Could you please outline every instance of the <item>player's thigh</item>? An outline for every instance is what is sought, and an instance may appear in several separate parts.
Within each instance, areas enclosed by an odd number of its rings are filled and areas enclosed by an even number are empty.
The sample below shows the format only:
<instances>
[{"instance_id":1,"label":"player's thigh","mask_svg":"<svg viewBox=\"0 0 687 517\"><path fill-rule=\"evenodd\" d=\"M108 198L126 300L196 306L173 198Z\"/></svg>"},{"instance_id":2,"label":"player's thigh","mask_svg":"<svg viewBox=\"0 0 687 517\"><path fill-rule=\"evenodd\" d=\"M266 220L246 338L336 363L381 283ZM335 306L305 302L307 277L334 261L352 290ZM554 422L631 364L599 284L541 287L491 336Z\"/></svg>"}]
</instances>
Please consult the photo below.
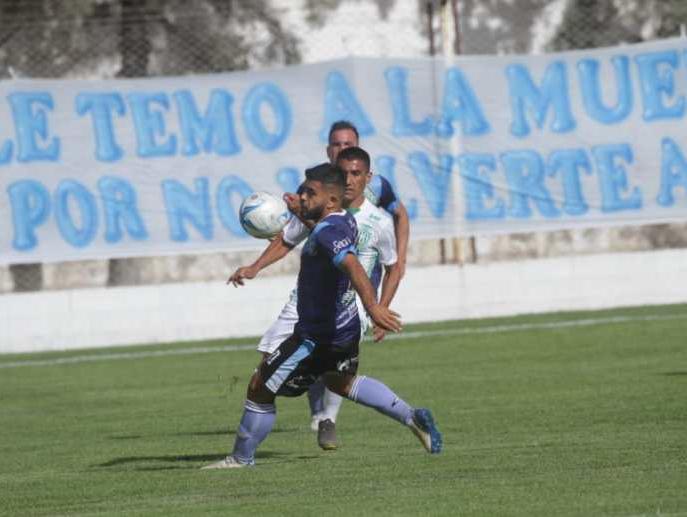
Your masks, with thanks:
<instances>
[{"instance_id":1,"label":"player's thigh","mask_svg":"<svg viewBox=\"0 0 687 517\"><path fill-rule=\"evenodd\" d=\"M293 295L283 308L279 316L268 329L262 337L258 345L257 350L264 353L271 354L278 348L280 344L287 340L293 333L295 325L298 320L297 305L297 301Z\"/></svg>"},{"instance_id":2,"label":"player's thigh","mask_svg":"<svg viewBox=\"0 0 687 517\"><path fill-rule=\"evenodd\" d=\"M328 349L325 354L324 364L322 368L324 370L323 377L326 386L332 391L343 396L347 396L357 373L359 362L359 343L357 340L350 343L345 346L332 348Z\"/></svg>"},{"instance_id":3,"label":"player's thigh","mask_svg":"<svg viewBox=\"0 0 687 517\"><path fill-rule=\"evenodd\" d=\"M312 356L316 346L313 342L295 335L291 335L277 347L277 349L264 359L259 367L258 372L267 389L276 395L291 396L298 396L307 391L308 386L313 383L321 372L313 370L313 364Z\"/></svg>"},{"instance_id":4,"label":"player's thigh","mask_svg":"<svg viewBox=\"0 0 687 517\"><path fill-rule=\"evenodd\" d=\"M343 397L348 397L351 391L356 376L350 373L334 372L329 371L322 376L325 386L331 391Z\"/></svg>"}]
</instances>

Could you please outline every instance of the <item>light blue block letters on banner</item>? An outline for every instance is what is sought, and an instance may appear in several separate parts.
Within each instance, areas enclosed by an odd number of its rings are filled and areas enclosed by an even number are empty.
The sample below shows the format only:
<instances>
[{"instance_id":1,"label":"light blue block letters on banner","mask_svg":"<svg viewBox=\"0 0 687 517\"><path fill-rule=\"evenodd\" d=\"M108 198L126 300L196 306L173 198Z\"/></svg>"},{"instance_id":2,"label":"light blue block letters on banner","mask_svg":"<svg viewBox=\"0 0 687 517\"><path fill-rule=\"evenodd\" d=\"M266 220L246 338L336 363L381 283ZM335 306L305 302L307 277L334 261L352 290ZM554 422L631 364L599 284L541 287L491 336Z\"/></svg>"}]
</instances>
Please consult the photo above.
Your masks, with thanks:
<instances>
[{"instance_id":1,"label":"light blue block letters on banner","mask_svg":"<svg viewBox=\"0 0 687 517\"><path fill-rule=\"evenodd\" d=\"M541 214L549 218L560 217L560 212L556 207L544 181L546 176L543 160L537 152L529 150L503 152L500 157L504 167L510 195L510 203L508 209L510 215L517 218L529 218L533 216L529 201L533 201Z\"/></svg>"},{"instance_id":2,"label":"light blue block letters on banner","mask_svg":"<svg viewBox=\"0 0 687 517\"><path fill-rule=\"evenodd\" d=\"M441 108L441 117L436 126L435 131L438 136L445 138L451 137L454 133L454 123L459 123L463 134L467 136L473 136L485 134L490 131L490 127L484 115L478 99L468 81L460 69L456 68L449 68L446 72L444 84L444 93Z\"/></svg>"},{"instance_id":3,"label":"light blue block letters on banner","mask_svg":"<svg viewBox=\"0 0 687 517\"><path fill-rule=\"evenodd\" d=\"M681 186L684 190L683 194L687 194L687 160L677 144L671 138L665 138L662 140L661 181L660 190L657 199L657 203L663 206L672 206L675 202L673 191L675 188Z\"/></svg>"},{"instance_id":4,"label":"light blue block letters on banner","mask_svg":"<svg viewBox=\"0 0 687 517\"><path fill-rule=\"evenodd\" d=\"M683 117L685 113L685 97L679 94L672 104L666 104L675 93L675 77L674 72L679 66L680 61L677 51L663 51L636 55L635 60L639 69L639 75L643 104L643 119L648 121Z\"/></svg>"},{"instance_id":5,"label":"light blue block letters on banner","mask_svg":"<svg viewBox=\"0 0 687 517\"><path fill-rule=\"evenodd\" d=\"M233 234L238 236L246 237L249 235L243 230L238 217L238 210L240 205L244 198L248 196L253 192L253 188L243 179L234 175L223 177L218 187L216 198L216 202L218 214L223 226Z\"/></svg>"},{"instance_id":6,"label":"light blue block letters on banner","mask_svg":"<svg viewBox=\"0 0 687 517\"><path fill-rule=\"evenodd\" d=\"M604 124L613 124L623 121L632 112L633 104L632 85L630 81L629 60L627 56L616 56L611 59L614 68L616 91L616 103L610 107L605 106L602 96L603 90L599 75L600 62L596 59L582 59L577 65L583 102L586 112L595 120Z\"/></svg>"},{"instance_id":7,"label":"light blue block letters on banner","mask_svg":"<svg viewBox=\"0 0 687 517\"><path fill-rule=\"evenodd\" d=\"M392 134L397 137L416 136L425 136L430 134L434 122L430 116L425 117L421 122L413 122L411 118L408 93L407 88L407 80L408 72L406 68L402 67L389 67L384 73L390 98L393 115L393 119Z\"/></svg>"},{"instance_id":8,"label":"light blue block letters on banner","mask_svg":"<svg viewBox=\"0 0 687 517\"><path fill-rule=\"evenodd\" d=\"M7 190L10 200L14 233L12 245L15 250L22 251L30 250L36 247L38 243L35 230L49 218L51 203L50 194L46 187L40 182L33 180L19 180L9 185Z\"/></svg>"},{"instance_id":9,"label":"light blue block letters on banner","mask_svg":"<svg viewBox=\"0 0 687 517\"><path fill-rule=\"evenodd\" d=\"M273 151L279 148L288 137L293 123L291 108L287 97L277 85L272 83L262 83L251 88L244 101L242 111L242 118L248 137L255 146L264 151ZM261 109L263 104L267 104L271 109L274 120L274 130L270 132L262 118Z\"/></svg>"},{"instance_id":10,"label":"light blue block letters on banner","mask_svg":"<svg viewBox=\"0 0 687 517\"><path fill-rule=\"evenodd\" d=\"M204 115L200 115L192 93L188 90L181 90L174 93L173 98L178 109L181 137L181 153L186 156L195 156L202 150L206 153L215 153L221 156L229 156L239 153L241 149L237 139L233 121L232 110L233 98L231 94L221 89L214 89L210 94L210 98Z\"/></svg>"},{"instance_id":11,"label":"light blue block letters on banner","mask_svg":"<svg viewBox=\"0 0 687 517\"><path fill-rule=\"evenodd\" d=\"M163 180L162 186L170 231L170 239L179 242L184 242L188 240L189 236L184 223L188 221L195 227L206 240L211 240L213 236L213 225L209 194L209 182L207 177L199 177L194 180L194 187L195 191L191 191L178 181L174 180Z\"/></svg>"},{"instance_id":12,"label":"light blue block letters on banner","mask_svg":"<svg viewBox=\"0 0 687 517\"><path fill-rule=\"evenodd\" d=\"M554 151L549 155L547 165L547 175L554 178L560 172L561 179L564 193L563 211L569 215L582 215L588 211L588 205L584 198L580 176L580 171L588 175L592 175L592 167L586 152L581 149L571 149Z\"/></svg>"},{"instance_id":13,"label":"light blue block letters on banner","mask_svg":"<svg viewBox=\"0 0 687 517\"><path fill-rule=\"evenodd\" d=\"M524 137L530 134L530 127L525 113L528 107L539 129L543 128L549 108L553 107L553 118L550 129L558 134L573 130L576 126L571 110L566 68L563 62L557 61L550 64L547 68L540 89L535 85L530 75L528 68L521 64L509 65L506 70L509 87L512 118L510 130L513 135L519 137Z\"/></svg>"},{"instance_id":14,"label":"light blue block letters on banner","mask_svg":"<svg viewBox=\"0 0 687 517\"><path fill-rule=\"evenodd\" d=\"M391 185L395 193L400 199L400 194L397 185L395 175L395 167L396 161L393 156L382 155L375 158L374 161L375 166L374 173L384 177ZM413 220L417 218L419 212L417 199L412 198L407 200L403 200L409 219Z\"/></svg>"},{"instance_id":15,"label":"light blue block letters on banner","mask_svg":"<svg viewBox=\"0 0 687 517\"><path fill-rule=\"evenodd\" d=\"M2 143L0 147L0 165L4 165L10 163L12 159L14 146L12 141L9 138Z\"/></svg>"},{"instance_id":16,"label":"light blue block letters on banner","mask_svg":"<svg viewBox=\"0 0 687 517\"><path fill-rule=\"evenodd\" d=\"M97 233L98 225L98 217L96 199L85 186L74 180L68 179L61 181L58 185L54 195L54 212L58 229L63 238L71 245L81 249L91 243ZM78 215L74 214L72 208L78 206Z\"/></svg>"},{"instance_id":17,"label":"light blue block letters on banner","mask_svg":"<svg viewBox=\"0 0 687 517\"><path fill-rule=\"evenodd\" d=\"M322 142L327 142L330 128L333 123L340 120L346 120L353 124L357 129L360 137L370 136L374 134L375 130L373 126L342 73L338 71L332 71L327 75L325 87L324 104L324 116L323 125L319 135Z\"/></svg>"},{"instance_id":18,"label":"light blue block letters on banner","mask_svg":"<svg viewBox=\"0 0 687 517\"><path fill-rule=\"evenodd\" d=\"M488 174L494 172L496 168L496 162L492 154L480 154L466 153L458 156L458 163L463 184L466 203L466 219L474 221L500 219L505 218L505 205L503 200L496 196ZM486 206L487 199L491 206Z\"/></svg>"},{"instance_id":19,"label":"light blue block letters on banner","mask_svg":"<svg viewBox=\"0 0 687 517\"><path fill-rule=\"evenodd\" d=\"M122 178L110 176L103 176L98 181L98 186L103 203L105 219L105 240L110 243L119 242L123 236L122 225L134 240L146 240L148 235L137 205L136 192L130 182Z\"/></svg>"},{"instance_id":20,"label":"light blue block letters on banner","mask_svg":"<svg viewBox=\"0 0 687 517\"><path fill-rule=\"evenodd\" d=\"M625 210L634 210L642 208L642 197L639 187L634 187L628 197L624 198L620 196L629 190L627 173L622 164L616 162L617 158L632 164L633 156L631 145L626 144L612 145L595 146L591 150L594 157L599 178L600 188L602 196L602 211L607 213Z\"/></svg>"},{"instance_id":21,"label":"light blue block letters on banner","mask_svg":"<svg viewBox=\"0 0 687 517\"><path fill-rule=\"evenodd\" d=\"M114 113L120 116L124 116L126 112L126 107L121 95L114 93L79 93L75 101L77 114L82 116L89 112L91 113L96 147L95 154L97 160L105 162L113 162L121 159L124 154L122 148L118 145L114 132L112 117Z\"/></svg>"},{"instance_id":22,"label":"light blue block letters on banner","mask_svg":"<svg viewBox=\"0 0 687 517\"><path fill-rule=\"evenodd\" d=\"M439 157L439 163L436 167L431 164L429 157L426 153L420 152L412 152L408 158L408 163L418 183L433 216L438 219L443 217L445 212L447 201L452 190L450 181L451 177L453 162L453 156L442 153Z\"/></svg>"},{"instance_id":23,"label":"light blue block letters on banner","mask_svg":"<svg viewBox=\"0 0 687 517\"><path fill-rule=\"evenodd\" d=\"M54 103L51 94L47 92L16 92L8 95L12 110L17 139L17 160L21 162L42 161L58 161L60 154L60 140L56 137L50 138L46 111L54 109ZM45 144L49 138L49 143Z\"/></svg>"},{"instance_id":24,"label":"light blue block letters on banner","mask_svg":"<svg viewBox=\"0 0 687 517\"><path fill-rule=\"evenodd\" d=\"M137 139L137 156L144 158L149 158L176 155L176 135L166 135L165 120L162 114L169 110L169 101L167 96L164 92L150 93L136 93L127 94L127 99L130 107L135 127L135 132ZM163 139L167 136L166 140L159 143L159 139Z\"/></svg>"}]
</instances>

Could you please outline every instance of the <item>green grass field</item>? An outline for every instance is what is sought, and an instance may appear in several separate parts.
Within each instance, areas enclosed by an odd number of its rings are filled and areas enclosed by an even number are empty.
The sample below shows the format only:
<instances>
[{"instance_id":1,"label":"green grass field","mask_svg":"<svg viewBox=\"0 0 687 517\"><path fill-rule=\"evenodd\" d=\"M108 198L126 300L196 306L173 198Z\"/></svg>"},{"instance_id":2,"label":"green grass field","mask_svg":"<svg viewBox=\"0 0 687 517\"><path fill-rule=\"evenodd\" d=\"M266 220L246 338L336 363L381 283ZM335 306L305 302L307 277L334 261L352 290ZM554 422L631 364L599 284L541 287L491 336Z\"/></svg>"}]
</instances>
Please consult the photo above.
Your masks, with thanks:
<instances>
[{"instance_id":1,"label":"green grass field","mask_svg":"<svg viewBox=\"0 0 687 517\"><path fill-rule=\"evenodd\" d=\"M409 431L377 413L345 401L338 423L341 448L333 453L320 451L310 430L306 399L279 399L276 428L259 449L256 469L200 471L199 467L224 456L232 445L248 379L259 357L254 350L227 350L225 345L253 343L249 339L29 355L0 355L0 515L523 515L623 515L687 515L687 305L442 323L408 327L405 336L377 345L363 344L361 373L382 379L412 404L430 407L444 435L445 451L440 456L427 455Z\"/></svg>"}]
</instances>

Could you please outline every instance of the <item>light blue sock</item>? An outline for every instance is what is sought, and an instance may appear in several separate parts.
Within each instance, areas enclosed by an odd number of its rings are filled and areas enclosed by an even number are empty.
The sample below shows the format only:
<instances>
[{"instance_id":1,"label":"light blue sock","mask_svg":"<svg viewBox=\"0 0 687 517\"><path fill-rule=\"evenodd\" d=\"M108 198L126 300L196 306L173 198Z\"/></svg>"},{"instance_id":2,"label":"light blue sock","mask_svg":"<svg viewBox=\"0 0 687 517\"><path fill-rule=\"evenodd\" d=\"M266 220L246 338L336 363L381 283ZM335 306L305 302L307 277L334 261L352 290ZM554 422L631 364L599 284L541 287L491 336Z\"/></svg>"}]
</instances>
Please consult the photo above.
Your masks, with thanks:
<instances>
[{"instance_id":1,"label":"light blue sock","mask_svg":"<svg viewBox=\"0 0 687 517\"><path fill-rule=\"evenodd\" d=\"M354 381L350 392L348 398L358 403L372 408L394 419L403 424L408 424L412 417L413 408L395 394L391 389L381 382L375 379L364 376L357 376Z\"/></svg>"},{"instance_id":2,"label":"light blue sock","mask_svg":"<svg viewBox=\"0 0 687 517\"><path fill-rule=\"evenodd\" d=\"M262 441L267 437L273 426L276 416L276 409L274 404L258 404L247 399L244 405L244 412L237 431L235 442L232 454L240 463L252 464L254 461L255 451Z\"/></svg>"},{"instance_id":3,"label":"light blue sock","mask_svg":"<svg viewBox=\"0 0 687 517\"><path fill-rule=\"evenodd\" d=\"M318 379L316 382L309 386L308 391L308 397L311 413L311 417L319 414L323 411L324 407L324 398L325 386L322 380Z\"/></svg>"}]
</instances>

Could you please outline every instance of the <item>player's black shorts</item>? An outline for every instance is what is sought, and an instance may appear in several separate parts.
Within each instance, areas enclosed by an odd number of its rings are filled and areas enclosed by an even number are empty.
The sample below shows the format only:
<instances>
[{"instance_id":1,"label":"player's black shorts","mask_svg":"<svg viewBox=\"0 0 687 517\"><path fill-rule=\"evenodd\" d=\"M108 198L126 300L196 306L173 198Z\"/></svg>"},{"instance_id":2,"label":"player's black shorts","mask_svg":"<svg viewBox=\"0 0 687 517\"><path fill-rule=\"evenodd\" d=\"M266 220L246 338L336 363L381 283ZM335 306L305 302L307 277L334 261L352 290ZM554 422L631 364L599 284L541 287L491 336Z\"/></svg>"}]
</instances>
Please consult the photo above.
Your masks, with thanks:
<instances>
[{"instance_id":1,"label":"player's black shorts","mask_svg":"<svg viewBox=\"0 0 687 517\"><path fill-rule=\"evenodd\" d=\"M325 372L334 371L353 374L357 372L359 357L359 349L357 340L346 346L333 348L293 334L288 338L271 354L259 365L259 373L265 385L269 390L277 395L288 396L298 396L302 394Z\"/></svg>"}]
</instances>

